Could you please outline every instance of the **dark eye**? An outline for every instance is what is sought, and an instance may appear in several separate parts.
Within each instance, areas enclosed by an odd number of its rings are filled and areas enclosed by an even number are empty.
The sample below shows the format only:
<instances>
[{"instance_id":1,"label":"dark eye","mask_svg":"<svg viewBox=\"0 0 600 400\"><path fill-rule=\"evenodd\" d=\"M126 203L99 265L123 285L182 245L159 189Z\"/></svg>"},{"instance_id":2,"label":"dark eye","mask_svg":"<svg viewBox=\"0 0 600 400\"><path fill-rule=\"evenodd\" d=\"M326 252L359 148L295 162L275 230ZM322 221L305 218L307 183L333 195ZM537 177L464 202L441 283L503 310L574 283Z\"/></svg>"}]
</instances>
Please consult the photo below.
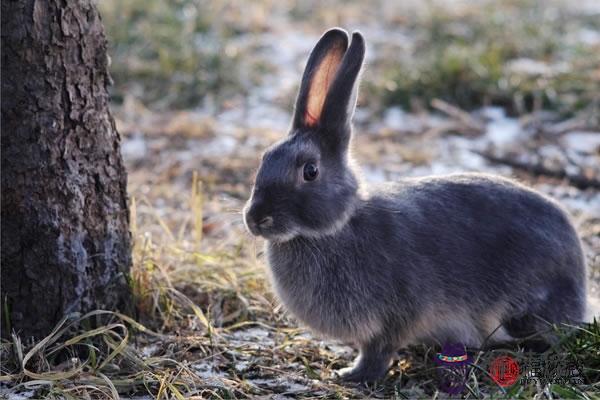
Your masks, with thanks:
<instances>
[{"instance_id":1,"label":"dark eye","mask_svg":"<svg viewBox=\"0 0 600 400\"><path fill-rule=\"evenodd\" d=\"M303 177L305 181L313 181L318 175L318 170L317 166L313 163L306 163L304 166L303 173Z\"/></svg>"}]
</instances>

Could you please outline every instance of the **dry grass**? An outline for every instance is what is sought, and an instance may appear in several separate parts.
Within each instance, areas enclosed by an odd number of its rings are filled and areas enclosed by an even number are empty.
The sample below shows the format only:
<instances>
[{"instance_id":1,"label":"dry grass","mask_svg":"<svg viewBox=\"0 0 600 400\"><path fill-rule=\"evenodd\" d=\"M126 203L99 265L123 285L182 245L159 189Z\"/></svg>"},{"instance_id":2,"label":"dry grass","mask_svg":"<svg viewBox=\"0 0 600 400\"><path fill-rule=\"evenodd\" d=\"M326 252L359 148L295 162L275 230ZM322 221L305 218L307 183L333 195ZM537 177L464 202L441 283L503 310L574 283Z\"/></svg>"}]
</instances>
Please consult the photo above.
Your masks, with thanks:
<instances>
[{"instance_id":1,"label":"dry grass","mask_svg":"<svg viewBox=\"0 0 600 400\"><path fill-rule=\"evenodd\" d=\"M132 227L135 239L133 268L131 278L138 313L135 318L115 312L98 310L84 315L71 315L64 318L45 339L34 343L23 343L17 335L2 343L2 383L10 387L9 393L27 392L35 398L66 399L114 399L140 395L161 399L206 398L253 398L258 396L287 395L296 398L339 398L382 397L386 398L445 397L438 391L433 358L435 350L424 346L407 349L384 381L372 386L342 386L333 379L335 370L349 364L353 355L349 348L313 338L287 318L270 295L264 276L262 264L255 254L255 243L244 238L239 243L226 239L226 245L202 241L203 223L201 186L195 174L189 201L189 218L176 230L144 201L131 201ZM552 397L594 398L600 386L600 325L596 323L564 334L564 340L556 350L582 361L587 385L573 386L545 385L515 386L507 392L489 380L486 368L490 358L499 352L474 352L475 365L470 376L466 398L507 396L527 399L536 393ZM153 241L140 220L161 227L161 241ZM518 357L524 355L514 348L507 350Z\"/></svg>"}]
</instances>

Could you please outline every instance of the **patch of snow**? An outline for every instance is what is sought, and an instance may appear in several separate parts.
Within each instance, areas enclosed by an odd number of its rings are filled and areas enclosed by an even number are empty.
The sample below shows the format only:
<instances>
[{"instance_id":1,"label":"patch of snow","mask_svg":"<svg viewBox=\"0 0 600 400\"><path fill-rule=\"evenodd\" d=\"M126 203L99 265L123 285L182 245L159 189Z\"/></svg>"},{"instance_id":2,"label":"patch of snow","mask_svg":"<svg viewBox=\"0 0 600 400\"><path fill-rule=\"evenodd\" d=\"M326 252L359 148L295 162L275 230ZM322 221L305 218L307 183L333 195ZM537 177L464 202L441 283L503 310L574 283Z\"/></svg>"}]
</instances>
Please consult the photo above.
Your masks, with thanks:
<instances>
[{"instance_id":1,"label":"patch of snow","mask_svg":"<svg viewBox=\"0 0 600 400\"><path fill-rule=\"evenodd\" d=\"M145 357L150 357L154 355L157 351L159 348L160 347L156 344L149 344L151 345L144 346L141 350L142 355Z\"/></svg>"},{"instance_id":2,"label":"patch of snow","mask_svg":"<svg viewBox=\"0 0 600 400\"><path fill-rule=\"evenodd\" d=\"M600 33L599 31L587 28L582 28L578 33L577 38L580 43L590 46L595 46L600 45Z\"/></svg>"},{"instance_id":3,"label":"patch of snow","mask_svg":"<svg viewBox=\"0 0 600 400\"><path fill-rule=\"evenodd\" d=\"M197 140L189 140L187 144L190 149L194 149L194 151L180 152L179 159L184 160L193 159L204 156L224 156L232 154L235 151L238 144L237 140L233 137L228 135L220 135L208 141L204 140L201 141Z\"/></svg>"},{"instance_id":4,"label":"patch of snow","mask_svg":"<svg viewBox=\"0 0 600 400\"><path fill-rule=\"evenodd\" d=\"M270 129L285 132L292 118L291 113L280 108L264 104L260 104L251 108L245 122L247 126L254 128Z\"/></svg>"},{"instance_id":5,"label":"patch of snow","mask_svg":"<svg viewBox=\"0 0 600 400\"><path fill-rule=\"evenodd\" d=\"M337 355L338 356L351 356L353 353L353 349L349 346L333 343L323 343L323 345L333 353Z\"/></svg>"},{"instance_id":6,"label":"patch of snow","mask_svg":"<svg viewBox=\"0 0 600 400\"><path fill-rule=\"evenodd\" d=\"M287 393L294 393L303 392L309 390L310 388L309 386L281 378L271 379L266 379L260 378L248 381L255 385L265 387L276 387L282 389L282 394Z\"/></svg>"},{"instance_id":7,"label":"patch of snow","mask_svg":"<svg viewBox=\"0 0 600 400\"><path fill-rule=\"evenodd\" d=\"M566 148L584 154L596 154L600 149L600 132L589 131L574 131L564 135L561 141Z\"/></svg>"},{"instance_id":8,"label":"patch of snow","mask_svg":"<svg viewBox=\"0 0 600 400\"><path fill-rule=\"evenodd\" d=\"M14 393L13 389L4 387L0 387L0 398L11 400L24 400L33 399L36 393L34 390L26 391L22 391L18 393Z\"/></svg>"},{"instance_id":9,"label":"patch of snow","mask_svg":"<svg viewBox=\"0 0 600 400\"><path fill-rule=\"evenodd\" d=\"M518 120L506 116L504 110L496 107L490 107L482 110L483 115L489 118L490 120L486 125L486 129L485 138L497 148L504 148L512 144L516 143L520 135L524 133Z\"/></svg>"},{"instance_id":10,"label":"patch of snow","mask_svg":"<svg viewBox=\"0 0 600 400\"><path fill-rule=\"evenodd\" d=\"M234 367L238 372L242 372L246 371L251 363L248 361L237 361Z\"/></svg>"},{"instance_id":11,"label":"patch of snow","mask_svg":"<svg viewBox=\"0 0 600 400\"><path fill-rule=\"evenodd\" d=\"M396 106L388 108L384 113L382 121L376 121L370 126L370 130L374 131L378 131L382 129L389 129L394 131L413 132L423 132L429 129L439 127L448 122L447 119L436 115L429 115L425 118L421 115L412 113L408 113L401 108Z\"/></svg>"},{"instance_id":12,"label":"patch of snow","mask_svg":"<svg viewBox=\"0 0 600 400\"><path fill-rule=\"evenodd\" d=\"M541 157L545 159L556 160L560 160L564 158L564 154L563 153L560 149L553 145L543 145L538 148L538 153Z\"/></svg>"},{"instance_id":13,"label":"patch of snow","mask_svg":"<svg viewBox=\"0 0 600 400\"><path fill-rule=\"evenodd\" d=\"M373 118L372 112L368 108L362 107L357 107L354 112L353 119L355 126L358 125L364 125L369 123Z\"/></svg>"},{"instance_id":14,"label":"patch of snow","mask_svg":"<svg viewBox=\"0 0 600 400\"><path fill-rule=\"evenodd\" d=\"M600 218L600 193L594 192L585 192L571 186L558 186L547 184L537 185L538 189L556 199L567 208L568 211L572 213L574 212L583 214L588 216L591 218Z\"/></svg>"},{"instance_id":15,"label":"patch of snow","mask_svg":"<svg viewBox=\"0 0 600 400\"><path fill-rule=\"evenodd\" d=\"M263 328L257 327L253 327L248 329L242 330L238 330L232 333L232 336L235 338L248 340L249 339L257 339L261 340L270 337L270 332Z\"/></svg>"},{"instance_id":16,"label":"patch of snow","mask_svg":"<svg viewBox=\"0 0 600 400\"><path fill-rule=\"evenodd\" d=\"M203 362L195 364L190 365L195 371L198 376L204 379L211 381L219 381L219 378L225 378L226 374L221 371L215 371L213 365Z\"/></svg>"},{"instance_id":17,"label":"patch of snow","mask_svg":"<svg viewBox=\"0 0 600 400\"><path fill-rule=\"evenodd\" d=\"M480 110L479 109L479 114L485 118L489 120L497 120L502 119L506 117L504 109L500 107L495 107L491 106L489 107L485 107Z\"/></svg>"},{"instance_id":18,"label":"patch of snow","mask_svg":"<svg viewBox=\"0 0 600 400\"><path fill-rule=\"evenodd\" d=\"M460 168L460 166L452 166L445 162L437 161L432 161L427 168L420 168L415 176L426 175L445 175L457 172L463 172L457 170L457 167Z\"/></svg>"},{"instance_id":19,"label":"patch of snow","mask_svg":"<svg viewBox=\"0 0 600 400\"><path fill-rule=\"evenodd\" d=\"M121 149L122 156L126 159L132 160L143 159L147 154L147 145L145 137L141 133L137 132L133 136L126 139L122 142Z\"/></svg>"},{"instance_id":20,"label":"patch of snow","mask_svg":"<svg viewBox=\"0 0 600 400\"><path fill-rule=\"evenodd\" d=\"M383 122L385 126L391 129L398 130L405 129L406 123L407 123L406 118L406 112L399 107L390 107L384 112Z\"/></svg>"},{"instance_id":21,"label":"patch of snow","mask_svg":"<svg viewBox=\"0 0 600 400\"><path fill-rule=\"evenodd\" d=\"M270 336L270 332L263 328L258 327L254 327L244 330L239 330L232 333L228 335L228 339L231 344L241 346L239 345L249 346L253 348L257 348L261 347L270 346L274 344L274 340Z\"/></svg>"},{"instance_id":22,"label":"patch of snow","mask_svg":"<svg viewBox=\"0 0 600 400\"><path fill-rule=\"evenodd\" d=\"M508 62L507 65L508 69L515 73L518 73L528 75L547 75L552 73L552 68L545 62L540 61L528 58L519 58Z\"/></svg>"},{"instance_id":23,"label":"patch of snow","mask_svg":"<svg viewBox=\"0 0 600 400\"><path fill-rule=\"evenodd\" d=\"M576 211L594 218L600 218L600 195L597 195L590 198L587 198L583 196L566 198L560 198L560 202L564 205L570 210Z\"/></svg>"},{"instance_id":24,"label":"patch of snow","mask_svg":"<svg viewBox=\"0 0 600 400\"><path fill-rule=\"evenodd\" d=\"M473 140L463 137L452 137L449 141L448 147L458 165L462 168L473 171L473 170L480 171L485 170L487 164L484 158L472 151L476 144Z\"/></svg>"},{"instance_id":25,"label":"patch of snow","mask_svg":"<svg viewBox=\"0 0 600 400\"><path fill-rule=\"evenodd\" d=\"M365 180L369 183L382 183L388 181L385 171L380 167L375 166L371 165L362 165L360 170Z\"/></svg>"},{"instance_id":26,"label":"patch of snow","mask_svg":"<svg viewBox=\"0 0 600 400\"><path fill-rule=\"evenodd\" d=\"M596 0L581 0L573 3L573 6L577 9L587 14L587 15L591 15L600 14L600 3Z\"/></svg>"}]
</instances>

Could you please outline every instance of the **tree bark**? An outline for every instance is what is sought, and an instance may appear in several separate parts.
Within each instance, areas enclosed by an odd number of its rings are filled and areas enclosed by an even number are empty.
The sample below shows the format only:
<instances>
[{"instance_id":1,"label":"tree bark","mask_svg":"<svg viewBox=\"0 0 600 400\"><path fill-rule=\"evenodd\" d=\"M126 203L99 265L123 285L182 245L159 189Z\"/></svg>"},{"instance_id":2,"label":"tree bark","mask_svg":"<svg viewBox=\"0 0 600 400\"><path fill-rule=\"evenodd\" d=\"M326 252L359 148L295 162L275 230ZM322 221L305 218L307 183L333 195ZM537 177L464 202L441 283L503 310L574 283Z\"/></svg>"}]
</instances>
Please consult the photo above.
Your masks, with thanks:
<instances>
[{"instance_id":1,"label":"tree bark","mask_svg":"<svg viewBox=\"0 0 600 400\"><path fill-rule=\"evenodd\" d=\"M67 313L88 311L96 308L127 309L130 302L128 275L131 260L129 222L126 193L126 173L120 153L120 138L109 110L107 88L109 84L107 44L100 17L92 1L2 0L2 36L1 194L1 257L2 335L6 337L13 329L24 337L43 337Z\"/></svg>"}]
</instances>

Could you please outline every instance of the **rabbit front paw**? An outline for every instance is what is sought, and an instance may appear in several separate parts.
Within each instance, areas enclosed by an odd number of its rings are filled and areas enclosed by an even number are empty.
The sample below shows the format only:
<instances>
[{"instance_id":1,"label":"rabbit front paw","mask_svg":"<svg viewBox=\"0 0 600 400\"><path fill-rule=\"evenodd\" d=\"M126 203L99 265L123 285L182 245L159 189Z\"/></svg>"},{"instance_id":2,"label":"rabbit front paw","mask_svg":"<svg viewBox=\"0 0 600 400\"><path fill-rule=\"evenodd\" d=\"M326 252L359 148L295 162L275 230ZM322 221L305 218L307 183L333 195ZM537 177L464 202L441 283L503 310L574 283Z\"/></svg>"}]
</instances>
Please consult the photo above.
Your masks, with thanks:
<instances>
[{"instance_id":1,"label":"rabbit front paw","mask_svg":"<svg viewBox=\"0 0 600 400\"><path fill-rule=\"evenodd\" d=\"M363 366L359 365L355 367L351 367L343 368L337 371L336 374L339 380L345 382L359 383L368 382L374 382L383 378L387 372L387 368L381 369L369 369Z\"/></svg>"},{"instance_id":2,"label":"rabbit front paw","mask_svg":"<svg viewBox=\"0 0 600 400\"><path fill-rule=\"evenodd\" d=\"M337 371L337 375L341 381L350 382L373 382L384 378L392 362L394 354L393 349L387 346L382 346L376 343L371 343L362 348L360 354L356 360L353 367L341 369Z\"/></svg>"}]
</instances>

